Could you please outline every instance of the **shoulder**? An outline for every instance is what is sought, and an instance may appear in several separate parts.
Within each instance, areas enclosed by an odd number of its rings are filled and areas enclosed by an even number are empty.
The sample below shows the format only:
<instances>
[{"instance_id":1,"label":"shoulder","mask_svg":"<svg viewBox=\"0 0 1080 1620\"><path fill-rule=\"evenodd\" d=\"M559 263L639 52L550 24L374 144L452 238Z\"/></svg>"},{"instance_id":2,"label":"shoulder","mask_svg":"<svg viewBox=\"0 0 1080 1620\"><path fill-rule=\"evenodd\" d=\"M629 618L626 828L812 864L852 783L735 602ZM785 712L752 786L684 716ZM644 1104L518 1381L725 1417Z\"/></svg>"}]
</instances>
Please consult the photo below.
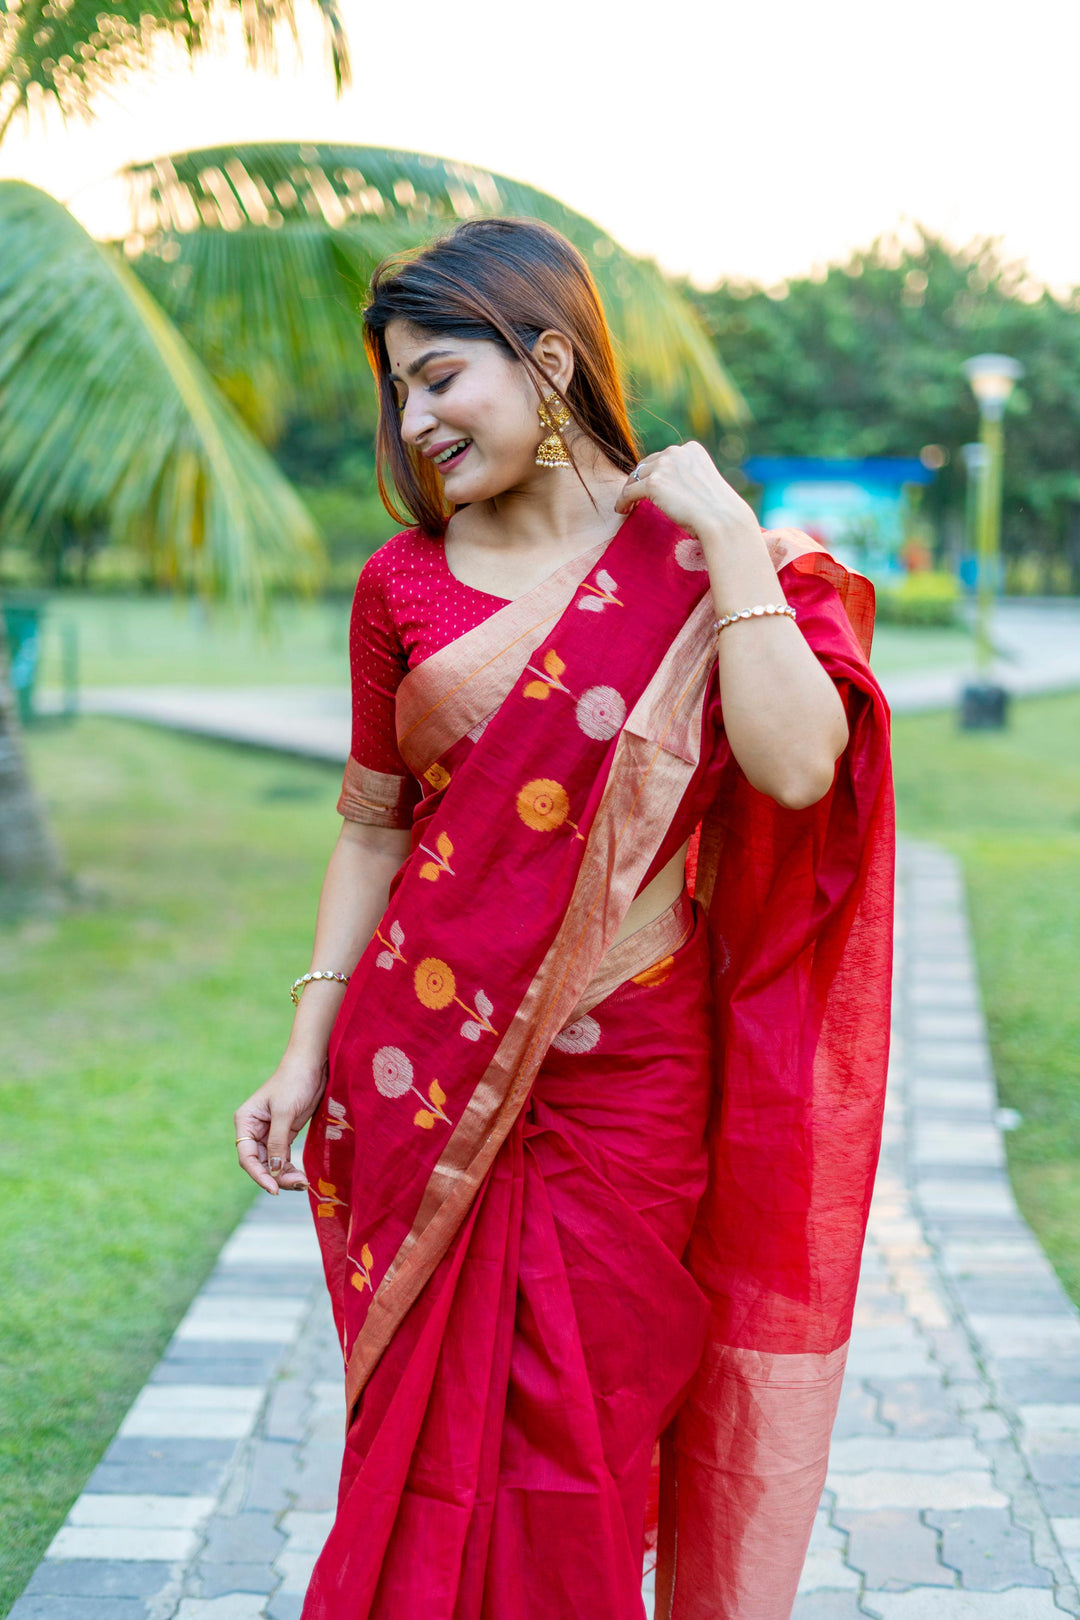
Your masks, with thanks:
<instances>
[{"instance_id":1,"label":"shoulder","mask_svg":"<svg viewBox=\"0 0 1080 1620\"><path fill-rule=\"evenodd\" d=\"M410 528L391 536L374 551L362 567L357 586L357 597L364 593L377 593L386 598L392 597L396 587L427 574L440 559L443 541L426 535L418 528Z\"/></svg>"}]
</instances>

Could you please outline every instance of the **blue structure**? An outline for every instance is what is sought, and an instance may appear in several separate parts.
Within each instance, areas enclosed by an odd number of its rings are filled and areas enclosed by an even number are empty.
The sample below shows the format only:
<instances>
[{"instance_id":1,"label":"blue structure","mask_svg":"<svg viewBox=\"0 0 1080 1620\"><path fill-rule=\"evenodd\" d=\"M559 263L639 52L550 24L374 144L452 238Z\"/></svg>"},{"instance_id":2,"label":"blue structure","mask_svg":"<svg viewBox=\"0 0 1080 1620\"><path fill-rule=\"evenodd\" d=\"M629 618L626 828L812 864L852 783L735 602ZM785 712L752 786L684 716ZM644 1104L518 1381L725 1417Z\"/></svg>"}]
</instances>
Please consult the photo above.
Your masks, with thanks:
<instances>
[{"instance_id":1,"label":"blue structure","mask_svg":"<svg viewBox=\"0 0 1080 1620\"><path fill-rule=\"evenodd\" d=\"M899 551L906 534L908 511L907 486L929 484L936 475L917 458L836 459L756 456L742 464L746 477L763 488L759 517L764 528L797 527L826 543L841 562L879 580L903 574Z\"/></svg>"}]
</instances>

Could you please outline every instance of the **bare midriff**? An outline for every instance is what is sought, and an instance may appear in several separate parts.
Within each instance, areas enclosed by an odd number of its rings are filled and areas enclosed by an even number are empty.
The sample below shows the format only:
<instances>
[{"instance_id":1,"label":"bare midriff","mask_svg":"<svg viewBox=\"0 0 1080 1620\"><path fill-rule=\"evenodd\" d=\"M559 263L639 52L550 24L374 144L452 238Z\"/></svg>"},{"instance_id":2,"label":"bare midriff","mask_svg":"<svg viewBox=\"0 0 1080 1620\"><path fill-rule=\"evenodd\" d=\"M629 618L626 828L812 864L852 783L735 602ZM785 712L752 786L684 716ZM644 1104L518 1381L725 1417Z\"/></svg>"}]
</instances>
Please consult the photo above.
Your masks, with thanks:
<instances>
[{"instance_id":1,"label":"bare midriff","mask_svg":"<svg viewBox=\"0 0 1080 1620\"><path fill-rule=\"evenodd\" d=\"M613 944L617 944L631 934L655 920L675 902L685 885L685 863L688 845L688 840L633 900L628 908Z\"/></svg>"}]
</instances>

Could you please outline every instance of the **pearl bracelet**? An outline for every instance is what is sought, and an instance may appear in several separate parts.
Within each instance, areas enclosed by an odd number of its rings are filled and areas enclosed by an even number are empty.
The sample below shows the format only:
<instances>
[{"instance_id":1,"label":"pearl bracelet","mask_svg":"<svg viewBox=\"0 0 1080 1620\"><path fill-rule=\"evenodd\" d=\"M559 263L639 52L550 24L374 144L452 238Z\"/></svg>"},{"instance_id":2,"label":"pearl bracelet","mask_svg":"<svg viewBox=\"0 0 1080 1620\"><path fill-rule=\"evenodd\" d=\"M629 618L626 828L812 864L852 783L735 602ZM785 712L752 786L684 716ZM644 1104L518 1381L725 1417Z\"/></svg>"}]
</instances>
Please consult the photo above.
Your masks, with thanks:
<instances>
[{"instance_id":1,"label":"pearl bracelet","mask_svg":"<svg viewBox=\"0 0 1080 1620\"><path fill-rule=\"evenodd\" d=\"M728 615L717 620L715 624L716 632L721 632L727 627L737 621L757 617L781 615L796 619L795 609L789 605L781 605L768 603Z\"/></svg>"},{"instance_id":2,"label":"pearl bracelet","mask_svg":"<svg viewBox=\"0 0 1080 1620\"><path fill-rule=\"evenodd\" d=\"M320 971L308 972L296 979L291 986L290 993L294 1005L298 1005L304 988L311 982L321 980L332 980L347 985L349 981L349 976L337 971Z\"/></svg>"}]
</instances>

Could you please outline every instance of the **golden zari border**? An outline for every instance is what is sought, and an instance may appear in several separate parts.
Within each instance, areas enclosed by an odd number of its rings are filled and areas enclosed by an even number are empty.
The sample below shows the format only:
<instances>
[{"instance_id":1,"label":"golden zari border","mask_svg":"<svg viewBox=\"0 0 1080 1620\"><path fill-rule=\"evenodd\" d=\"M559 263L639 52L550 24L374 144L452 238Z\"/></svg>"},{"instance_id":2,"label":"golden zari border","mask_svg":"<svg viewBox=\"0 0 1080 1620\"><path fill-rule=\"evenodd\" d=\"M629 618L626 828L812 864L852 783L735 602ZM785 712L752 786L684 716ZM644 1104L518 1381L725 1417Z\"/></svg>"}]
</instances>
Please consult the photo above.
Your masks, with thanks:
<instances>
[{"instance_id":1,"label":"golden zari border","mask_svg":"<svg viewBox=\"0 0 1080 1620\"><path fill-rule=\"evenodd\" d=\"M687 891L683 890L674 902L655 919L636 930L607 951L581 999L567 1020L570 1025L597 1006L622 984L640 975L672 955L684 944L694 926L693 904Z\"/></svg>"},{"instance_id":2,"label":"golden zari border","mask_svg":"<svg viewBox=\"0 0 1080 1620\"><path fill-rule=\"evenodd\" d=\"M707 591L683 626L624 725L616 745L605 789L589 834L572 896L558 933L430 1177L412 1227L378 1287L350 1354L345 1380L349 1414L401 1320L442 1259L529 1094L547 1048L585 994L628 909L692 779L699 757L703 706L716 653L713 602Z\"/></svg>"},{"instance_id":3,"label":"golden zari border","mask_svg":"<svg viewBox=\"0 0 1080 1620\"><path fill-rule=\"evenodd\" d=\"M839 1400L848 1347L846 1343L827 1353L774 1353L717 1344L708 1347L688 1398L664 1444L661 1488L672 1509L670 1527L662 1528L656 1580L656 1620L714 1620L720 1615L759 1620L788 1620L795 1598L814 1515L826 1477L830 1437ZM805 1538L779 1532L791 1523L806 1525Z\"/></svg>"},{"instance_id":4,"label":"golden zari border","mask_svg":"<svg viewBox=\"0 0 1080 1620\"><path fill-rule=\"evenodd\" d=\"M419 664L404 677L397 690L396 721L399 749L406 763L418 778L460 738L499 707L551 627L566 610L578 588L606 551L610 541L601 542L569 561L549 577Z\"/></svg>"},{"instance_id":5,"label":"golden zari border","mask_svg":"<svg viewBox=\"0 0 1080 1620\"><path fill-rule=\"evenodd\" d=\"M337 805L337 811L345 820L392 828L407 828L411 826L414 785L410 777L376 771L362 765L350 754L346 765L341 793Z\"/></svg>"}]
</instances>

